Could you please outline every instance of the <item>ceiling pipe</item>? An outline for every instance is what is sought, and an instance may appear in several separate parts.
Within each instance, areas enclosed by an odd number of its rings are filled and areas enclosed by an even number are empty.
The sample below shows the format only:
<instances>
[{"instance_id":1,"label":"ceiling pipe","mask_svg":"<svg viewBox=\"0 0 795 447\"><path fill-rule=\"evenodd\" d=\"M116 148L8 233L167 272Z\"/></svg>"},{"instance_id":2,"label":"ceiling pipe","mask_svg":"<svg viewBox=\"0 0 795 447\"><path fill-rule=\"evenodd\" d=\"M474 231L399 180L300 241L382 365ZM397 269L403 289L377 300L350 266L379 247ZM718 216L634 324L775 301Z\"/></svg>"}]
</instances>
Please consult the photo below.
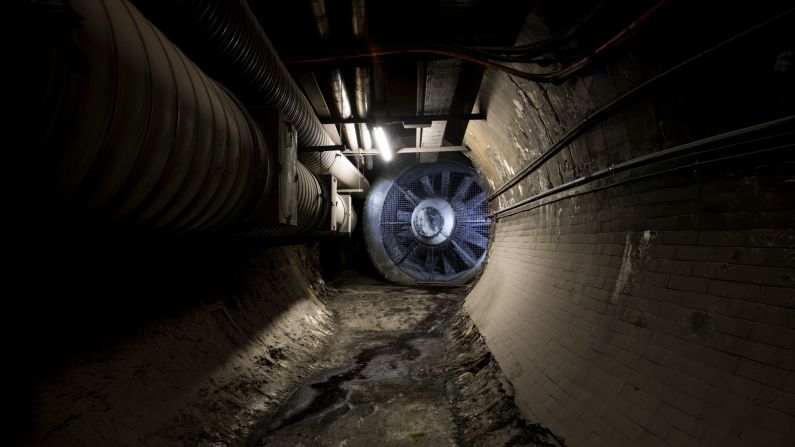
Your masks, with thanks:
<instances>
[{"instance_id":1,"label":"ceiling pipe","mask_svg":"<svg viewBox=\"0 0 795 447\"><path fill-rule=\"evenodd\" d=\"M354 72L354 82L355 100L357 116L361 119L367 119L370 111L370 67L355 67ZM359 123L359 130L362 137L362 149L368 150L372 149L372 141L367 123Z\"/></svg>"},{"instance_id":2,"label":"ceiling pipe","mask_svg":"<svg viewBox=\"0 0 795 447\"><path fill-rule=\"evenodd\" d=\"M354 91L357 116L362 119L366 119L370 111L370 88L371 66L358 66L354 68ZM359 40L366 40L368 33L368 26L365 0L352 0L352 29L354 37ZM362 149L367 150L372 150L372 138L369 127L366 123L359 123L358 127ZM367 161L366 165L368 169L372 169L373 163L372 157L366 157Z\"/></svg>"},{"instance_id":3,"label":"ceiling pipe","mask_svg":"<svg viewBox=\"0 0 795 447\"><path fill-rule=\"evenodd\" d=\"M254 122L231 94L203 73L130 4L122 0L74 0L63 9L74 17L72 23L53 25L30 5L17 22L19 41L14 57L8 57L16 77L12 95L5 96L3 109L16 111L3 119L4 135L26 144L13 153L19 207L32 208L30 216L60 217L58 221L107 228L175 233L192 233L222 230L243 220L267 192L269 165L264 139Z\"/></svg>"},{"instance_id":4,"label":"ceiling pipe","mask_svg":"<svg viewBox=\"0 0 795 447\"><path fill-rule=\"evenodd\" d=\"M329 33L329 22L328 17L326 11L325 0L310 0L312 11L316 21L316 26L318 33L319 38L323 40L327 38Z\"/></svg>"},{"instance_id":5,"label":"ceiling pipe","mask_svg":"<svg viewBox=\"0 0 795 447\"><path fill-rule=\"evenodd\" d=\"M301 164L296 163L296 176L298 180L297 209L297 217L298 225L294 226L282 225L258 226L245 232L245 236L276 237L285 237L301 235L318 228L326 221L330 208L329 204L331 199L328 193L321 185L320 180Z\"/></svg>"},{"instance_id":6,"label":"ceiling pipe","mask_svg":"<svg viewBox=\"0 0 795 447\"><path fill-rule=\"evenodd\" d=\"M213 0L186 0L179 2L156 0L132 0L156 25L212 77L228 87L249 106L278 108L297 131L299 147L311 147L332 145L332 141L321 124L310 104L286 69L273 46L245 1ZM318 174L332 174L344 188L369 190L369 183L353 164L338 152L309 152L299 154L299 160L309 169Z\"/></svg>"},{"instance_id":7,"label":"ceiling pipe","mask_svg":"<svg viewBox=\"0 0 795 447\"><path fill-rule=\"evenodd\" d=\"M12 155L17 174L13 177L18 189L13 202L7 201L17 215L29 215L35 220L48 219L93 228L176 234L191 234L225 231L233 232L257 222L251 220L268 201L273 177L271 157L261 130L234 95L208 77L126 0L74 0L62 11L75 19L68 25L53 26L31 7L18 20L20 43L10 60L16 77L12 95L5 96L2 110L17 110L2 120L5 135L19 135L15 140L28 142ZM300 234L319 228L328 214L331 197L320 188L318 179L298 162L298 225L289 234Z\"/></svg>"},{"instance_id":8,"label":"ceiling pipe","mask_svg":"<svg viewBox=\"0 0 795 447\"><path fill-rule=\"evenodd\" d=\"M353 114L349 96L345 87L344 81L340 70L336 69L331 71L329 80L332 94L338 115L344 119L351 118ZM358 149L359 145L356 133L356 124L342 124L343 133L350 149Z\"/></svg>"},{"instance_id":9,"label":"ceiling pipe","mask_svg":"<svg viewBox=\"0 0 795 447\"><path fill-rule=\"evenodd\" d=\"M358 39L362 39L366 38L368 30L366 16L367 18L365 0L352 0L351 7L352 5L352 29L354 37Z\"/></svg>"}]
</instances>

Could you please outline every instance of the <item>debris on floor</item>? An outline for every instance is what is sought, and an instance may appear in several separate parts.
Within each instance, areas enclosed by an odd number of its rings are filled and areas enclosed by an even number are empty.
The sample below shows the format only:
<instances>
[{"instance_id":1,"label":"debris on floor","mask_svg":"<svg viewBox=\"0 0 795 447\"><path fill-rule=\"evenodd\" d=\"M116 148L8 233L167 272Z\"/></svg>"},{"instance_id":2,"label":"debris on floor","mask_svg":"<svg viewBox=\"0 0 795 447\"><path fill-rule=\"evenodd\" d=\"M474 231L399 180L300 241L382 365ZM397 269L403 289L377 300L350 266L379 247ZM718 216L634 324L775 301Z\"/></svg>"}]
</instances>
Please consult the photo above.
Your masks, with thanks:
<instances>
[{"instance_id":1,"label":"debris on floor","mask_svg":"<svg viewBox=\"0 0 795 447\"><path fill-rule=\"evenodd\" d=\"M477 447L510 446L565 446L564 441L542 425L528 422L522 417L513 400L513 386L504 375L474 323L463 310L459 310L449 325L446 332L448 371L448 394L453 408L452 412L459 430L458 437L460 445Z\"/></svg>"},{"instance_id":2,"label":"debris on floor","mask_svg":"<svg viewBox=\"0 0 795 447\"><path fill-rule=\"evenodd\" d=\"M316 373L306 379L271 417L262 420L248 436L246 442L247 446L399 446L408 445L431 446L455 445L492 446L558 446L564 444L542 426L525 422L514 405L511 388L471 321L461 310L466 290L459 288L417 288L353 282L329 294L324 301L338 324L327 349L313 369Z\"/></svg>"}]
</instances>

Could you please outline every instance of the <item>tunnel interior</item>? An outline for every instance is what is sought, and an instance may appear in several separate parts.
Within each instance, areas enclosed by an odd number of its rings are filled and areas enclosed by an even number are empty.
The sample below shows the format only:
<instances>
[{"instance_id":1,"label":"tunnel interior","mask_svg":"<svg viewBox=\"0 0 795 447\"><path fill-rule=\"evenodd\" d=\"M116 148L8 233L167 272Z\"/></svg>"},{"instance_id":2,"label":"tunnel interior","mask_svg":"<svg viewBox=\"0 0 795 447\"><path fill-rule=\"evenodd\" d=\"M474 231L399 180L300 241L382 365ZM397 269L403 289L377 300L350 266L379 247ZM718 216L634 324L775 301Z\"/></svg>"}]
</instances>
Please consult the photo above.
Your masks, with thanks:
<instances>
[{"instance_id":1,"label":"tunnel interior","mask_svg":"<svg viewBox=\"0 0 795 447\"><path fill-rule=\"evenodd\" d=\"M593 1L409 0L398 2L307 0L287 2L200 0L18 0L6 6L4 128L7 282L3 321L12 445L51 446L471 445L476 446L791 446L795 437L795 155L795 9L780 2Z\"/></svg>"}]
</instances>

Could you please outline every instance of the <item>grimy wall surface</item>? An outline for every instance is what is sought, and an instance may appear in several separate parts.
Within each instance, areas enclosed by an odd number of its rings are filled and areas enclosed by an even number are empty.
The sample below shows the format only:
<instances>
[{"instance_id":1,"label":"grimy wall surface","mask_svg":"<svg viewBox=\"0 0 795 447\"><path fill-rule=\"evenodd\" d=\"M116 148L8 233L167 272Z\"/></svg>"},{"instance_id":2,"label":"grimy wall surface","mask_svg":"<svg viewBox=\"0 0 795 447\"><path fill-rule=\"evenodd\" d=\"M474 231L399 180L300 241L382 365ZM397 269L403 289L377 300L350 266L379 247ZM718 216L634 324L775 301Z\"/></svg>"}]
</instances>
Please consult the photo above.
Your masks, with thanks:
<instances>
[{"instance_id":1,"label":"grimy wall surface","mask_svg":"<svg viewBox=\"0 0 795 447\"><path fill-rule=\"evenodd\" d=\"M619 175L543 199L520 212L497 219L486 267L465 305L515 389L517 403L530 419L543 423L565 439L568 446L634 445L663 446L786 446L795 438L795 160L792 148L708 163L715 156L686 158ZM595 126L549 162L490 205L496 209L601 168L673 146L792 113L793 69L779 64L790 50L779 25L755 32L725 50L697 61ZM687 20L688 4L666 12L595 73L558 85L540 85L489 71L483 81L479 105L489 119L470 123L465 142L472 150L470 154L492 192L544 151L594 109L646 79L773 14L776 8L722 12L724 19L699 35L700 11ZM555 18L556 11L537 11L529 17L518 44L547 37L546 18ZM768 147L761 141L743 149L747 152ZM744 58L740 65L731 60L741 53ZM777 24L791 28L792 19Z\"/></svg>"}]
</instances>

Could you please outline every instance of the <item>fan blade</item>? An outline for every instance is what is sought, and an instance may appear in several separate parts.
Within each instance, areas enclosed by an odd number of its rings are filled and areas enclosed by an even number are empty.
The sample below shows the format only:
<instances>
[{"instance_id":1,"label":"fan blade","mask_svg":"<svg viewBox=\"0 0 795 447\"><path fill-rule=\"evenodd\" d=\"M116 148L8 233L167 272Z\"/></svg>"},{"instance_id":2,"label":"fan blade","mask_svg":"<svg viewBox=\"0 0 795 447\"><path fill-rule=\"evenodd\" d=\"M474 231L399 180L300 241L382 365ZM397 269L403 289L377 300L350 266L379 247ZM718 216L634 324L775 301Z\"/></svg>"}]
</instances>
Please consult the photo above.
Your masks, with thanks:
<instances>
[{"instance_id":1,"label":"fan blade","mask_svg":"<svg viewBox=\"0 0 795 447\"><path fill-rule=\"evenodd\" d=\"M446 199L449 195L450 177L450 172L446 171L441 173L441 177L440 194L441 197Z\"/></svg>"},{"instance_id":2,"label":"fan blade","mask_svg":"<svg viewBox=\"0 0 795 447\"><path fill-rule=\"evenodd\" d=\"M455 269L447 257L448 256L442 256L442 261L444 273L446 275L450 275L456 273Z\"/></svg>"},{"instance_id":3,"label":"fan blade","mask_svg":"<svg viewBox=\"0 0 795 447\"><path fill-rule=\"evenodd\" d=\"M491 224L491 222L487 220L461 220L458 222L463 223L472 228L488 228Z\"/></svg>"},{"instance_id":4,"label":"fan blade","mask_svg":"<svg viewBox=\"0 0 795 447\"><path fill-rule=\"evenodd\" d=\"M466 209L471 210L475 209L485 201L486 197L485 192L481 192L474 197L466 201L465 204Z\"/></svg>"},{"instance_id":5,"label":"fan blade","mask_svg":"<svg viewBox=\"0 0 795 447\"><path fill-rule=\"evenodd\" d=\"M410 227L406 227L397 233L397 236L407 239L414 239L414 235Z\"/></svg>"},{"instance_id":6,"label":"fan blade","mask_svg":"<svg viewBox=\"0 0 795 447\"><path fill-rule=\"evenodd\" d=\"M395 187L399 189L402 194L414 205L417 205L420 201L416 195L411 191L403 188L396 184L395 183Z\"/></svg>"},{"instance_id":7,"label":"fan blade","mask_svg":"<svg viewBox=\"0 0 795 447\"><path fill-rule=\"evenodd\" d=\"M450 240L455 251L468 267L473 267L476 263L474 257L466 248L459 244L455 240L451 239Z\"/></svg>"},{"instance_id":8,"label":"fan blade","mask_svg":"<svg viewBox=\"0 0 795 447\"><path fill-rule=\"evenodd\" d=\"M488 243L488 239L475 231L469 230L466 234L466 241L480 248L481 249L485 250Z\"/></svg>"},{"instance_id":9,"label":"fan blade","mask_svg":"<svg viewBox=\"0 0 795 447\"><path fill-rule=\"evenodd\" d=\"M452 200L455 202L462 202L468 191L470 187L473 183L473 179L468 176L463 179L456 190Z\"/></svg>"},{"instance_id":10,"label":"fan blade","mask_svg":"<svg viewBox=\"0 0 795 447\"><path fill-rule=\"evenodd\" d=\"M432 183L429 177L430 176L424 176L420 178L420 182L424 191L426 194L426 196L435 196L435 191L434 191Z\"/></svg>"},{"instance_id":11,"label":"fan blade","mask_svg":"<svg viewBox=\"0 0 795 447\"><path fill-rule=\"evenodd\" d=\"M397 217L398 221L409 223L410 223L411 217L411 212L399 211L397 213Z\"/></svg>"},{"instance_id":12,"label":"fan blade","mask_svg":"<svg viewBox=\"0 0 795 447\"><path fill-rule=\"evenodd\" d=\"M412 254L417 247L418 245L416 241L413 241L404 254L395 264L398 265L402 263L406 258Z\"/></svg>"},{"instance_id":13,"label":"fan blade","mask_svg":"<svg viewBox=\"0 0 795 447\"><path fill-rule=\"evenodd\" d=\"M426 273L432 273L435 269L436 260L433 249L429 249L425 261L425 269Z\"/></svg>"}]
</instances>

